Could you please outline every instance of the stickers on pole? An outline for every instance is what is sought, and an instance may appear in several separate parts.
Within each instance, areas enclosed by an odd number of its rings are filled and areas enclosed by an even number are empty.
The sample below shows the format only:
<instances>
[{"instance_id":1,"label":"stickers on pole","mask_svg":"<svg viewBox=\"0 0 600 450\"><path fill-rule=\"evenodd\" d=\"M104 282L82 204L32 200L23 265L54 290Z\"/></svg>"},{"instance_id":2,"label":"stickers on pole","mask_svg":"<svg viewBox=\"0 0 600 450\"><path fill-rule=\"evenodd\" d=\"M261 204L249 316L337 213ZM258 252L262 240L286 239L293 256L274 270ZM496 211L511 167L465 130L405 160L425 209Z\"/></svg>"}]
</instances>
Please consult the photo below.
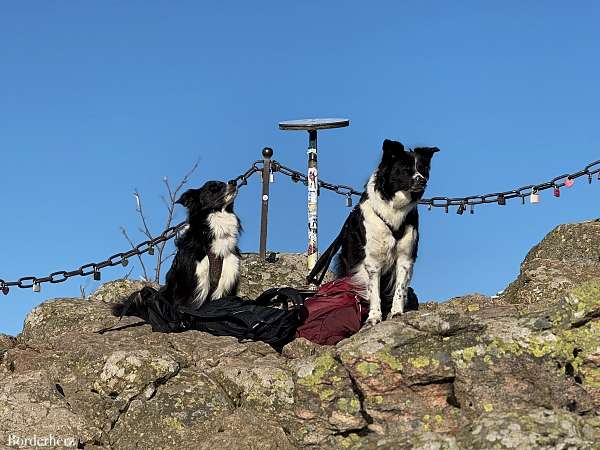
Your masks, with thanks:
<instances>
[{"instance_id":1,"label":"stickers on pole","mask_svg":"<svg viewBox=\"0 0 600 450\"><path fill-rule=\"evenodd\" d=\"M318 175L317 168L315 167L310 167L312 168L308 168L308 174L307 172L308 182L308 191L311 192L317 192L318 190Z\"/></svg>"}]
</instances>

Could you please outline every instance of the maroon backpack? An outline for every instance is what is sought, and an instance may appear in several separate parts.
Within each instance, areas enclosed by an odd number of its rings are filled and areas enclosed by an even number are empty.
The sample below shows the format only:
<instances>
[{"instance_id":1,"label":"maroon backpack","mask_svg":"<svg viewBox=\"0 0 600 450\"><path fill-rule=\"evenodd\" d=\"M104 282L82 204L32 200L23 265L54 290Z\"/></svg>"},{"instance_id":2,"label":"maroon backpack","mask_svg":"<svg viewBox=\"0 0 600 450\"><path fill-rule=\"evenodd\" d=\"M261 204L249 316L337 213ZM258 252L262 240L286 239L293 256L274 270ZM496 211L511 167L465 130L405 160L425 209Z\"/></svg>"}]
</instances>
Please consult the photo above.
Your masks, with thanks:
<instances>
[{"instance_id":1,"label":"maroon backpack","mask_svg":"<svg viewBox=\"0 0 600 450\"><path fill-rule=\"evenodd\" d=\"M313 297L306 299L304 305L308 311L308 319L297 329L296 336L305 338L318 344L327 345L334 345L340 341L358 332L368 316L368 304L359 294L357 288L351 282L350 276L332 281L321 286Z\"/></svg>"}]
</instances>

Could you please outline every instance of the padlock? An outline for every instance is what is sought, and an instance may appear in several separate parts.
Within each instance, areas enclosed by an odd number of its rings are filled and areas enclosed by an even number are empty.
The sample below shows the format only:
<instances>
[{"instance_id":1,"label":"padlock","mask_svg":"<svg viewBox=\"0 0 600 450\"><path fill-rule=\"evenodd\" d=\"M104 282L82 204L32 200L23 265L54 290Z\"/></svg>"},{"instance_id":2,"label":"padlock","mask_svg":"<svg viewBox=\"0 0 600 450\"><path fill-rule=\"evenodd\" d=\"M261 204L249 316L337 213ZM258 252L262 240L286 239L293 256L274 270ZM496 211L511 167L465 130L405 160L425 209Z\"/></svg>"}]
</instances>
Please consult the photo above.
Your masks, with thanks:
<instances>
[{"instance_id":1,"label":"padlock","mask_svg":"<svg viewBox=\"0 0 600 450\"><path fill-rule=\"evenodd\" d=\"M99 270L95 268L94 267L93 278L96 281L100 281L101 279L101 274Z\"/></svg>"},{"instance_id":2,"label":"padlock","mask_svg":"<svg viewBox=\"0 0 600 450\"><path fill-rule=\"evenodd\" d=\"M456 212L458 215L462 215L464 213L465 207L464 203L461 203L458 208Z\"/></svg>"},{"instance_id":3,"label":"padlock","mask_svg":"<svg viewBox=\"0 0 600 450\"><path fill-rule=\"evenodd\" d=\"M2 288L2 292L4 295L8 295L9 291L9 287L7 286L3 286Z\"/></svg>"},{"instance_id":4,"label":"padlock","mask_svg":"<svg viewBox=\"0 0 600 450\"><path fill-rule=\"evenodd\" d=\"M346 197L346 206L348 207L352 207L353 205L351 194L348 194Z\"/></svg>"},{"instance_id":5,"label":"padlock","mask_svg":"<svg viewBox=\"0 0 600 450\"><path fill-rule=\"evenodd\" d=\"M571 188L574 184L574 180L570 178L567 178L565 182L565 186L568 188Z\"/></svg>"},{"instance_id":6,"label":"padlock","mask_svg":"<svg viewBox=\"0 0 600 450\"><path fill-rule=\"evenodd\" d=\"M34 282L33 287L33 292L40 292L41 290L41 288L40 283Z\"/></svg>"},{"instance_id":7,"label":"padlock","mask_svg":"<svg viewBox=\"0 0 600 450\"><path fill-rule=\"evenodd\" d=\"M540 197L536 190L531 193L530 199L530 203L533 204L538 204L540 201Z\"/></svg>"},{"instance_id":8,"label":"padlock","mask_svg":"<svg viewBox=\"0 0 600 450\"><path fill-rule=\"evenodd\" d=\"M557 186L555 186L553 190L553 193L554 197L560 197L560 188Z\"/></svg>"},{"instance_id":9,"label":"padlock","mask_svg":"<svg viewBox=\"0 0 600 450\"><path fill-rule=\"evenodd\" d=\"M470 214L474 214L475 213L475 209L473 204L471 204L470 207Z\"/></svg>"},{"instance_id":10,"label":"padlock","mask_svg":"<svg viewBox=\"0 0 600 450\"><path fill-rule=\"evenodd\" d=\"M128 261L127 258L123 258L122 262L121 263L123 267L126 267L128 265Z\"/></svg>"},{"instance_id":11,"label":"padlock","mask_svg":"<svg viewBox=\"0 0 600 450\"><path fill-rule=\"evenodd\" d=\"M592 182L592 174L590 173L587 174L588 178L588 183L591 184Z\"/></svg>"},{"instance_id":12,"label":"padlock","mask_svg":"<svg viewBox=\"0 0 600 450\"><path fill-rule=\"evenodd\" d=\"M499 194L497 200L498 204L504 206L506 204L506 200L504 195L503 194Z\"/></svg>"},{"instance_id":13,"label":"padlock","mask_svg":"<svg viewBox=\"0 0 600 450\"><path fill-rule=\"evenodd\" d=\"M148 254L152 256L153 256L155 252L154 251L154 247L152 246L151 245L148 249Z\"/></svg>"},{"instance_id":14,"label":"padlock","mask_svg":"<svg viewBox=\"0 0 600 450\"><path fill-rule=\"evenodd\" d=\"M274 183L274 173L272 172L270 172L269 179L270 183Z\"/></svg>"}]
</instances>

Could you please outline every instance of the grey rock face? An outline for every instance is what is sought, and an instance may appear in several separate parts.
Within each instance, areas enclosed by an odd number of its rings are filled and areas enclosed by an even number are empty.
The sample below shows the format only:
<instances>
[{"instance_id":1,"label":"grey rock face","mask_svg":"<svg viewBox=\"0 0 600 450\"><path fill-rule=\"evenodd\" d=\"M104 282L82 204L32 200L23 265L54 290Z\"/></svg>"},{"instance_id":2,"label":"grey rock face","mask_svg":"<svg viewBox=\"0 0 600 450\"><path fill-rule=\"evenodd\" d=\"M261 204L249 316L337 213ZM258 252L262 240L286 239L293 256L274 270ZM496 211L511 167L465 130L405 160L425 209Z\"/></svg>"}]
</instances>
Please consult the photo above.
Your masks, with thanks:
<instances>
[{"instance_id":1,"label":"grey rock face","mask_svg":"<svg viewBox=\"0 0 600 450\"><path fill-rule=\"evenodd\" d=\"M299 253L277 253L274 262L268 262L260 259L257 254L242 254L241 277L238 294L243 297L255 298L265 290L271 287L278 287L289 286L301 289L308 288L306 281L307 270L306 255ZM323 281L326 282L333 279L333 275L330 271Z\"/></svg>"},{"instance_id":2,"label":"grey rock face","mask_svg":"<svg viewBox=\"0 0 600 450\"><path fill-rule=\"evenodd\" d=\"M595 449L600 439L600 274L597 270L600 233L598 222L559 226L528 254L519 277L501 298L473 294L425 307L366 329L334 346L318 346L301 338L287 345L280 356L267 345L193 331L170 334L154 333L134 317L122 319L117 330L98 335L97 330L118 323L110 314L110 305L142 287L141 283L121 280L104 284L89 300L57 299L45 302L30 313L18 338L0 335L0 438L5 445L8 436L50 435L75 438L81 447L97 449L318 449ZM305 273L302 255L279 255L279 262L267 263L246 254L240 293L253 297L271 286L303 286ZM559 283L549 275L560 264L568 264L574 272L562 271ZM548 268L543 277L530 277L536 267Z\"/></svg>"}]
</instances>

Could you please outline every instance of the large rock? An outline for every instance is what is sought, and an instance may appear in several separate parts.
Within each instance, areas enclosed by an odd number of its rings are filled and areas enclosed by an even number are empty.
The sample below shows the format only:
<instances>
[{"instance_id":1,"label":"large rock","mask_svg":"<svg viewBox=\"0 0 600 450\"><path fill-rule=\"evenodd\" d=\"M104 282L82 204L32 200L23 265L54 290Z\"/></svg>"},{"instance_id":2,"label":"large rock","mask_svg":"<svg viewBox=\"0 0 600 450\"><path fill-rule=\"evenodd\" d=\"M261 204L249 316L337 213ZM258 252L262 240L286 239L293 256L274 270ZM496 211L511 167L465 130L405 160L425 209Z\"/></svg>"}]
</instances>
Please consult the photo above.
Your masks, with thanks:
<instances>
[{"instance_id":1,"label":"large rock","mask_svg":"<svg viewBox=\"0 0 600 450\"><path fill-rule=\"evenodd\" d=\"M113 318L109 306L142 286L139 282L119 281L104 284L89 300L58 299L45 302L31 312L18 339L0 334L0 440L9 436L50 435L74 438L80 447L99 449L143 448L182 449L370 449L559 449L593 449L600 440L600 282L597 249L587 251L585 246L600 242L598 223L559 226L527 256L518 280L498 299L473 294L425 307L366 329L334 346L319 346L300 338L286 346L281 355L262 342L244 342L194 331L172 334L155 333L135 317ZM275 263L260 262L255 256L245 256L241 293L252 298L268 287L284 285L303 287L305 271L301 255L280 255ZM529 279L533 265L552 269L562 263L578 269L559 284L540 276ZM96 331L115 325L115 330L104 333ZM576 244L585 236L587 245Z\"/></svg>"},{"instance_id":2,"label":"large rock","mask_svg":"<svg viewBox=\"0 0 600 450\"><path fill-rule=\"evenodd\" d=\"M519 276L503 293L502 298L508 302L521 305L542 302L546 303L560 300L566 293L570 289L576 285L600 276L600 220L574 224L560 225L550 232L541 242L531 249L522 264Z\"/></svg>"},{"instance_id":3,"label":"large rock","mask_svg":"<svg viewBox=\"0 0 600 450\"><path fill-rule=\"evenodd\" d=\"M266 261L259 258L258 254L250 253L242 254L241 277L238 294L243 297L255 298L265 290L271 287L277 287L290 286L302 289L311 288L306 283L307 268L306 255L299 253L273 253ZM330 271L323 281L326 282L333 279L333 275Z\"/></svg>"}]
</instances>

